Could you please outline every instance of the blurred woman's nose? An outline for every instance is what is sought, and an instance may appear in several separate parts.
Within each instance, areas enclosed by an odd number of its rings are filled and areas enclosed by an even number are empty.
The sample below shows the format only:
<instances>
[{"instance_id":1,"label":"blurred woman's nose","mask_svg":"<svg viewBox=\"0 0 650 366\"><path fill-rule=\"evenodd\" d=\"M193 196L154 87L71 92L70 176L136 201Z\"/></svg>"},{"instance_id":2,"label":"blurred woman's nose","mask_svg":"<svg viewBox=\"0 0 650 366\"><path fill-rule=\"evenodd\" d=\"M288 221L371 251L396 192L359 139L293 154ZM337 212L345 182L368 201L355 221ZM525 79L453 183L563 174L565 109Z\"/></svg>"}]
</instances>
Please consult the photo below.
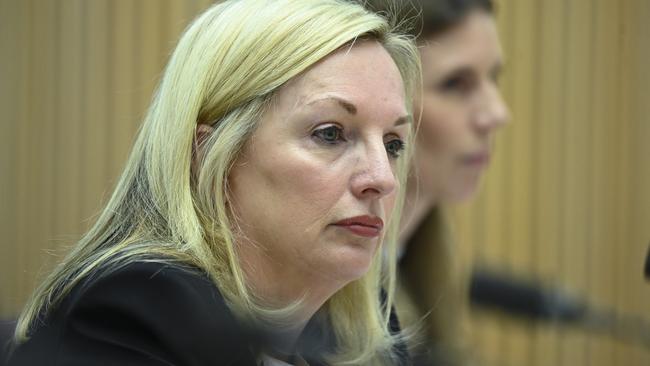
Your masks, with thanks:
<instances>
[{"instance_id":1,"label":"blurred woman's nose","mask_svg":"<svg viewBox=\"0 0 650 366\"><path fill-rule=\"evenodd\" d=\"M376 199L381 198L393 192L398 185L393 169L393 165L382 140L371 144L366 144L360 153L360 156L352 178L352 190L354 195L361 199Z\"/></svg>"},{"instance_id":2,"label":"blurred woman's nose","mask_svg":"<svg viewBox=\"0 0 650 366\"><path fill-rule=\"evenodd\" d=\"M482 133L488 133L504 125L508 122L510 117L508 108L497 85L490 83L490 85L485 86L479 101L477 101L478 107L475 120L476 126Z\"/></svg>"}]
</instances>

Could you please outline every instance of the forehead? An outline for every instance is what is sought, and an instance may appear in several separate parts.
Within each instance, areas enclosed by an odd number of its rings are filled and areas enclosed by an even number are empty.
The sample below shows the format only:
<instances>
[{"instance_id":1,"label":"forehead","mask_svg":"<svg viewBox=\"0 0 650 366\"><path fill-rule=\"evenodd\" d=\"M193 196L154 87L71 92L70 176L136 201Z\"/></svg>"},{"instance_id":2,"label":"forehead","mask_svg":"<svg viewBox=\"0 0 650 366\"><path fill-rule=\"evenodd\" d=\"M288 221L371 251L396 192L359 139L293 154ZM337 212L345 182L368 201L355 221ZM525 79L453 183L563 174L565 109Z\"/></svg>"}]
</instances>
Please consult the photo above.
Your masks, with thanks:
<instances>
[{"instance_id":1,"label":"forehead","mask_svg":"<svg viewBox=\"0 0 650 366\"><path fill-rule=\"evenodd\" d=\"M421 49L421 54L424 68L428 65L436 65L444 68L453 67L460 63L485 63L491 67L493 63L501 62L502 52L497 30L493 16L481 10L475 10L466 16L460 23L441 34L429 38Z\"/></svg>"},{"instance_id":2,"label":"forehead","mask_svg":"<svg viewBox=\"0 0 650 366\"><path fill-rule=\"evenodd\" d=\"M281 102L290 102L298 106L307 104L322 97L339 97L349 100L355 104L362 104L371 101L385 103L385 108L398 109L400 113L404 113L405 100L403 84L399 71L392 58L382 45L374 41L364 41L357 44L343 47L326 57L286 84L280 90L278 96Z\"/></svg>"}]
</instances>

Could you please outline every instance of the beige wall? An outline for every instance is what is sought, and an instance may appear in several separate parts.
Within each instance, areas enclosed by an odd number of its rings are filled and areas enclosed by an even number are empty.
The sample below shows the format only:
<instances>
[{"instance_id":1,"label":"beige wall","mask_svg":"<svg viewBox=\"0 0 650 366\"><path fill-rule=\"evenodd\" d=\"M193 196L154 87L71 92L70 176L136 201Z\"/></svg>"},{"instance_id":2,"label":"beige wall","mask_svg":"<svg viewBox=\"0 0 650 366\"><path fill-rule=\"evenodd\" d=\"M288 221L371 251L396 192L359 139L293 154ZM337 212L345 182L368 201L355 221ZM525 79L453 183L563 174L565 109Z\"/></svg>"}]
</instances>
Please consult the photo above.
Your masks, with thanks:
<instances>
[{"instance_id":1,"label":"beige wall","mask_svg":"<svg viewBox=\"0 0 650 366\"><path fill-rule=\"evenodd\" d=\"M457 209L457 232L461 251L466 261L477 259L556 283L582 294L597 304L650 318L650 284L643 281L641 271L650 236L650 107L649 37L650 2L643 0L501 0L498 18L508 62L502 88L513 113L513 122L500 136L494 161L478 199ZM14 316L27 298L39 272L43 272L88 227L117 178L155 84L176 37L191 17L210 3L205 0L0 0L0 231L5 239L0 247L0 316ZM644 365L650 363L650 352L600 337L589 337L580 331L521 325L509 320L479 314L474 317L473 333L484 358L495 365Z\"/></svg>"}]
</instances>

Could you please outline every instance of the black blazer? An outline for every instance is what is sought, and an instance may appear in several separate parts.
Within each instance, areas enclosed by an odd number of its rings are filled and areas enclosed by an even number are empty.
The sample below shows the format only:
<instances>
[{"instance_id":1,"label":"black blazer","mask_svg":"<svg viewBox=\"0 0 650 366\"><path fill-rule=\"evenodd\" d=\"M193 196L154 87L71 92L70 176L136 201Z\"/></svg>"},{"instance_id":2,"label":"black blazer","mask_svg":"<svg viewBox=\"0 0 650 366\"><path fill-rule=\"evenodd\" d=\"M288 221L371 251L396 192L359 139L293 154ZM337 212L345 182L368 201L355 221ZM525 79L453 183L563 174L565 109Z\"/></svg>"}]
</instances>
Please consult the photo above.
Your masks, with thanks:
<instances>
[{"instance_id":1,"label":"black blazer","mask_svg":"<svg viewBox=\"0 0 650 366\"><path fill-rule=\"evenodd\" d=\"M255 333L248 330L238 323L226 305L216 286L198 271L157 263L137 262L101 277L90 278L74 288L45 320L42 324L38 324L30 339L16 348L9 361L10 366L26 365L43 366L88 366L121 365L156 366L257 365L254 349L259 340Z\"/></svg>"},{"instance_id":2,"label":"black blazer","mask_svg":"<svg viewBox=\"0 0 650 366\"><path fill-rule=\"evenodd\" d=\"M124 366L206 366L211 365L255 366L259 349L269 338L244 326L236 320L216 286L201 272L196 269L150 262L136 262L107 274L91 276L75 287L62 301L30 334L30 339L16 348L9 360L8 366L84 366L88 365L99 366L117 365ZM311 366L324 365L321 356L335 347L333 333L313 320L307 326L303 334L305 357ZM409 365L410 361L404 344L398 344L395 350L398 365ZM393 310L390 324L392 332L399 332L399 324Z\"/></svg>"}]
</instances>

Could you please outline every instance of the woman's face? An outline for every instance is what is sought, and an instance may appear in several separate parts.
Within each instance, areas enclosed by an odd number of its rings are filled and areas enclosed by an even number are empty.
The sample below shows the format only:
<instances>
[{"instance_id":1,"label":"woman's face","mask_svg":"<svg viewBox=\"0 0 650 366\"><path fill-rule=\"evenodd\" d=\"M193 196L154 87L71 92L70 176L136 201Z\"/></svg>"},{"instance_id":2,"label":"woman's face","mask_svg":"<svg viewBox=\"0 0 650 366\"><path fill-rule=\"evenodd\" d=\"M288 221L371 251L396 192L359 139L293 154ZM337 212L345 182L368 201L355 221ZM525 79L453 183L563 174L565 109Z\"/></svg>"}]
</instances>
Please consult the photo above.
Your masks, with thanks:
<instances>
[{"instance_id":1,"label":"woman's face","mask_svg":"<svg viewBox=\"0 0 650 366\"><path fill-rule=\"evenodd\" d=\"M508 120L508 111L496 86L502 63L502 52L493 17L485 12L477 10L469 14L461 23L442 34L429 39L421 49L423 73L423 93L420 97L423 108L416 152L416 162L419 176L420 190L428 190L437 202L450 202L462 200L475 191L481 174L490 160L493 132Z\"/></svg>"},{"instance_id":2,"label":"woman's face","mask_svg":"<svg viewBox=\"0 0 650 366\"><path fill-rule=\"evenodd\" d=\"M238 227L238 248L244 269L248 276L270 279L282 278L288 285L323 279L346 283L363 275L370 265L384 232L383 224L387 222L392 211L398 183L395 172L401 150L410 130L402 80L395 64L385 49L376 42L363 42L333 53L282 87L278 92L255 132L234 164L229 178L230 202Z\"/></svg>"}]
</instances>

